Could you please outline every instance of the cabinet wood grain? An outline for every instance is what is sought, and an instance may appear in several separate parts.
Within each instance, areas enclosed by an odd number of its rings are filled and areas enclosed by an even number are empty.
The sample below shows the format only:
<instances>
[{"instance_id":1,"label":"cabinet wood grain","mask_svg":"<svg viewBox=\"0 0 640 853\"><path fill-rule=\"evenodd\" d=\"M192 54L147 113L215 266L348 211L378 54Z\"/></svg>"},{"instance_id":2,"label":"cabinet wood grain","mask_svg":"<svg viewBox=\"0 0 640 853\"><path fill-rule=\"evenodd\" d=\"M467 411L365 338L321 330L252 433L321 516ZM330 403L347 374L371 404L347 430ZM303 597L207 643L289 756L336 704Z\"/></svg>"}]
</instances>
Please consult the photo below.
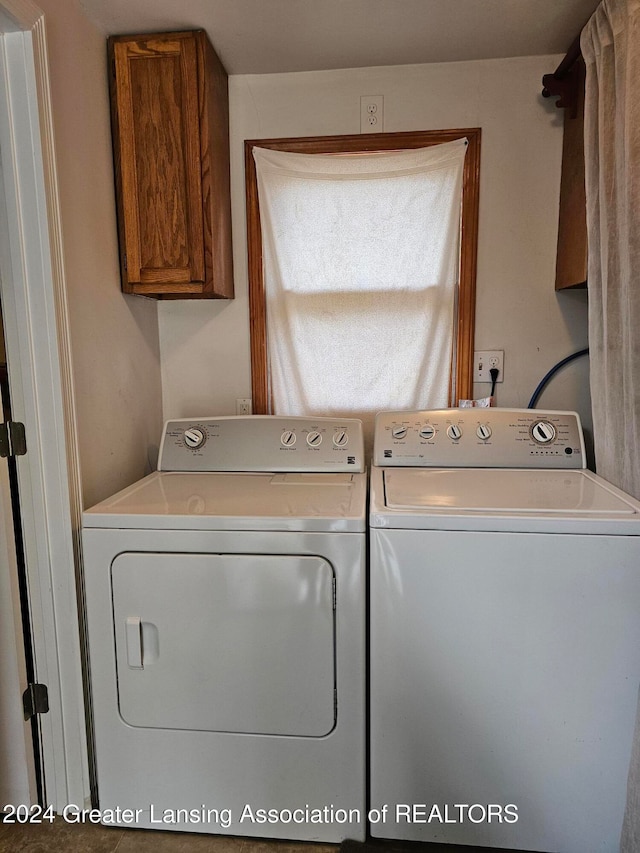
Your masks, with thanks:
<instances>
[{"instance_id":1,"label":"cabinet wood grain","mask_svg":"<svg viewBox=\"0 0 640 853\"><path fill-rule=\"evenodd\" d=\"M108 42L111 79L111 105L122 283L124 292L162 298L233 298L229 164L228 104L227 76L204 31L111 37Z\"/></svg>"},{"instance_id":2,"label":"cabinet wood grain","mask_svg":"<svg viewBox=\"0 0 640 853\"><path fill-rule=\"evenodd\" d=\"M560 290L572 287L586 287L587 279L588 244L587 239L584 150L584 82L585 76L584 63L580 57L575 63L573 72L577 75L577 96L575 110L565 109L559 215L555 289Z\"/></svg>"}]
</instances>

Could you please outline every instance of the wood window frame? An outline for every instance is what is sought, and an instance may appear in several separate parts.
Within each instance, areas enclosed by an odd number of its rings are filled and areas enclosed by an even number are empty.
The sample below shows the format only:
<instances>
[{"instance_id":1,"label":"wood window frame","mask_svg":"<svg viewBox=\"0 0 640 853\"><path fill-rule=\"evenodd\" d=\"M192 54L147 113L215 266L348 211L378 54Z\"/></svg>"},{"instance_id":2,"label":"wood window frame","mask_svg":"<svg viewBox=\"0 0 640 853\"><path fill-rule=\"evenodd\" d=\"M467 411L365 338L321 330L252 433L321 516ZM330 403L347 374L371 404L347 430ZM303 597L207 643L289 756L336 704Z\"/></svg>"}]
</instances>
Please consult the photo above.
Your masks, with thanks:
<instances>
[{"instance_id":1,"label":"wood window frame","mask_svg":"<svg viewBox=\"0 0 640 853\"><path fill-rule=\"evenodd\" d=\"M268 380L266 317L262 240L256 168L253 153L254 147L305 154L325 154L368 153L426 147L465 138L469 141L464 163L461 226L460 274L457 308L457 324L455 366L455 394L459 400L473 397L473 382L472 375L474 339L478 228L481 128L426 131L252 140L245 140L245 161L251 360L253 413L266 414L270 412Z\"/></svg>"}]
</instances>

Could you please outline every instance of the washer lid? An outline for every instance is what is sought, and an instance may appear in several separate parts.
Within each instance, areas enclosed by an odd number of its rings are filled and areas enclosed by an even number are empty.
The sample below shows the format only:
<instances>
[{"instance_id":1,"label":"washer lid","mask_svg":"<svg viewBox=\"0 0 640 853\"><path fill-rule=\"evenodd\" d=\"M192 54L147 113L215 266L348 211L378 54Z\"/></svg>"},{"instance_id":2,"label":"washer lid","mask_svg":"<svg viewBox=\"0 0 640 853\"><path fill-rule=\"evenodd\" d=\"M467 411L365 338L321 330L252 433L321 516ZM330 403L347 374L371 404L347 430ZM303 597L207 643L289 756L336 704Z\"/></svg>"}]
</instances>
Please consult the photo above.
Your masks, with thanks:
<instances>
[{"instance_id":1,"label":"washer lid","mask_svg":"<svg viewBox=\"0 0 640 853\"><path fill-rule=\"evenodd\" d=\"M156 472L83 513L83 527L166 529L233 530L365 531L366 475L354 473L302 473L284 474L262 473L210 473Z\"/></svg>"},{"instance_id":2,"label":"washer lid","mask_svg":"<svg viewBox=\"0 0 640 853\"><path fill-rule=\"evenodd\" d=\"M629 498L589 472L580 470L468 469L384 469L385 505L391 510L412 510L482 513L506 513L557 514L602 517L638 516L638 505Z\"/></svg>"}]
</instances>

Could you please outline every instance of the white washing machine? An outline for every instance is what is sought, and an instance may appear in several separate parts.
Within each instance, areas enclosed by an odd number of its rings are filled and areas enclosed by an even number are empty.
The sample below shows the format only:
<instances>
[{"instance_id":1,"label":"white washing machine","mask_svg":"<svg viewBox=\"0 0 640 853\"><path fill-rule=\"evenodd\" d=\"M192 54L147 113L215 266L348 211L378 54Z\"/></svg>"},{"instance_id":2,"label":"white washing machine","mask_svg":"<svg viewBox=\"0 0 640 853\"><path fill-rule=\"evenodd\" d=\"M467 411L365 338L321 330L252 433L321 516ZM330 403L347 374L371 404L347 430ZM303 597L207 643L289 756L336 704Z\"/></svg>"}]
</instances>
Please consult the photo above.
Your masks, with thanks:
<instances>
[{"instance_id":1,"label":"white washing machine","mask_svg":"<svg viewBox=\"0 0 640 853\"><path fill-rule=\"evenodd\" d=\"M566 853L593 853L618 851L640 678L640 504L584 468L584 444L577 414L497 409L452 410L384 413L377 417L370 500L371 834L376 837Z\"/></svg>"},{"instance_id":2,"label":"white washing machine","mask_svg":"<svg viewBox=\"0 0 640 853\"><path fill-rule=\"evenodd\" d=\"M167 422L157 472L83 513L83 538L95 748L101 821L137 827L336 842L365 836L365 562L366 484L360 421L256 416Z\"/></svg>"}]
</instances>

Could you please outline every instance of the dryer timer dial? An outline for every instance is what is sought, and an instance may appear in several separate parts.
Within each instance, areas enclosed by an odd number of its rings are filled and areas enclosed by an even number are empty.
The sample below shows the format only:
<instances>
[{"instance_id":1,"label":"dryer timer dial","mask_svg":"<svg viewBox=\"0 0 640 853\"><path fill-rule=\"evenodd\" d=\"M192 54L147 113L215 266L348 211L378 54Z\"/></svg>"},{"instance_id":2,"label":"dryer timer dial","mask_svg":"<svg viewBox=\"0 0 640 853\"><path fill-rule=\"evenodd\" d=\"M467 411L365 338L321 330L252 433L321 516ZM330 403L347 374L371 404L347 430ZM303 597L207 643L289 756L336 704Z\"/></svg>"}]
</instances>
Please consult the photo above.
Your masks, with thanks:
<instances>
[{"instance_id":1,"label":"dryer timer dial","mask_svg":"<svg viewBox=\"0 0 640 853\"><path fill-rule=\"evenodd\" d=\"M203 430L198 428L193 427L185 430L183 437L186 446L192 449L196 449L202 446L205 441L205 435Z\"/></svg>"}]
</instances>

